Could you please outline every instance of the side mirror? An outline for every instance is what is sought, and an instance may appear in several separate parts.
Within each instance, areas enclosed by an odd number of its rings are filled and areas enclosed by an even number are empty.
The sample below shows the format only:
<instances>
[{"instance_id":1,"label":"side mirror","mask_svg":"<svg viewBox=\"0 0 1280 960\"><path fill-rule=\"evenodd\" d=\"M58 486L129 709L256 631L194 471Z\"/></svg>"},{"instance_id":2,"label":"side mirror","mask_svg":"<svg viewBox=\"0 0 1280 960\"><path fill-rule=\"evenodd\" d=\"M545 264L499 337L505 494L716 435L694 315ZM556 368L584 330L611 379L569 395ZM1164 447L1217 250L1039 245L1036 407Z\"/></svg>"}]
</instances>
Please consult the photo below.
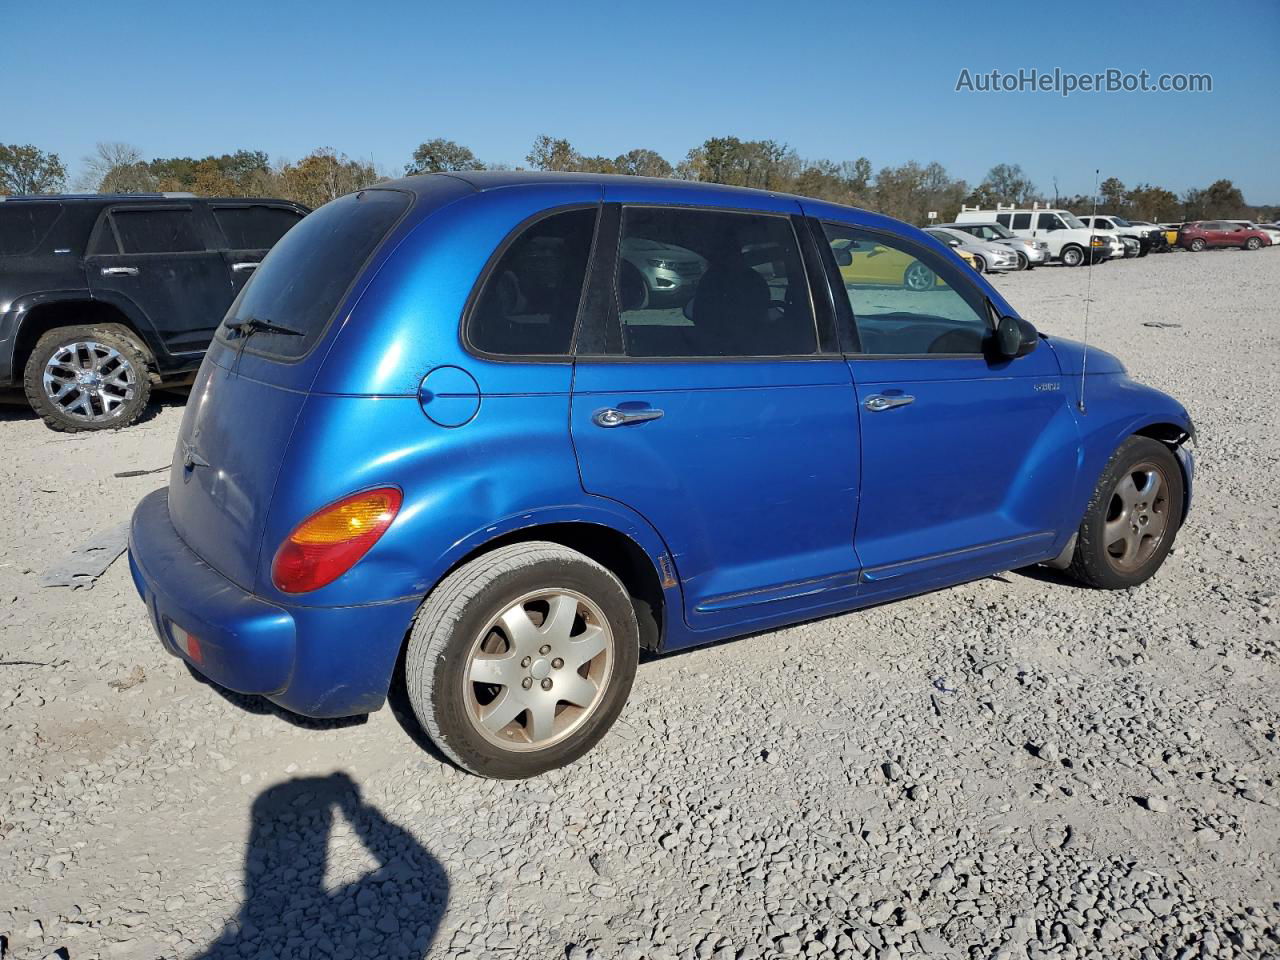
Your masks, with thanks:
<instances>
[{"instance_id":1,"label":"side mirror","mask_svg":"<svg viewBox=\"0 0 1280 960\"><path fill-rule=\"evenodd\" d=\"M957 247L961 246L961 242L957 239L952 239L948 241L948 242L951 247Z\"/></svg>"},{"instance_id":2,"label":"side mirror","mask_svg":"<svg viewBox=\"0 0 1280 960\"><path fill-rule=\"evenodd\" d=\"M1002 359L1009 360L1028 354L1037 347L1039 336L1035 328L1030 322L1010 316L1001 316L994 335L994 345L996 354Z\"/></svg>"},{"instance_id":3,"label":"side mirror","mask_svg":"<svg viewBox=\"0 0 1280 960\"><path fill-rule=\"evenodd\" d=\"M847 248L832 248L833 257L837 266L842 267L850 266L852 263L852 252Z\"/></svg>"}]
</instances>

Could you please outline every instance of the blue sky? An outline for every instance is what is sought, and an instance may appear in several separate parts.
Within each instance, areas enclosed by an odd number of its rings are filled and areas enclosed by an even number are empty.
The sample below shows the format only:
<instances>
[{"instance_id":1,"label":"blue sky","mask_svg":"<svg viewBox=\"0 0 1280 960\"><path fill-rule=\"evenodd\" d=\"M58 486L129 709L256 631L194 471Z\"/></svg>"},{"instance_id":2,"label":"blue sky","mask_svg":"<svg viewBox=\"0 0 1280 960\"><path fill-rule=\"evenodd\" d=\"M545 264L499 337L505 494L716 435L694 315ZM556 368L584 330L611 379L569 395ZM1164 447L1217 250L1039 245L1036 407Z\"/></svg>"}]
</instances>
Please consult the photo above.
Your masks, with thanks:
<instances>
[{"instance_id":1,"label":"blue sky","mask_svg":"<svg viewBox=\"0 0 1280 960\"><path fill-rule=\"evenodd\" d=\"M874 166L937 159L954 175L975 182L996 162L1020 163L1044 192L1089 192L1095 166L1131 185L1146 181L1181 191L1223 177L1233 179L1252 203L1280 203L1280 110L1277 105L1280 4L1273 0L1233 3L1093 4L1074 17L1062 4L1013 3L998 20L995 7L959 3L758 2L498 3L223 2L11 3L3 16L7 36L31 35L33 42L8 42L0 92L0 142L31 142L62 155L74 172L99 139L130 142L148 157L263 149L274 159L296 158L323 144L398 173L418 142L440 135L466 144L484 159L518 164L540 132L568 138L583 153L614 155L645 145L674 162L709 135L785 140L804 157L870 158ZM1088 73L1107 69L1211 73L1212 94L954 93L961 68L977 72L1031 68Z\"/></svg>"}]
</instances>

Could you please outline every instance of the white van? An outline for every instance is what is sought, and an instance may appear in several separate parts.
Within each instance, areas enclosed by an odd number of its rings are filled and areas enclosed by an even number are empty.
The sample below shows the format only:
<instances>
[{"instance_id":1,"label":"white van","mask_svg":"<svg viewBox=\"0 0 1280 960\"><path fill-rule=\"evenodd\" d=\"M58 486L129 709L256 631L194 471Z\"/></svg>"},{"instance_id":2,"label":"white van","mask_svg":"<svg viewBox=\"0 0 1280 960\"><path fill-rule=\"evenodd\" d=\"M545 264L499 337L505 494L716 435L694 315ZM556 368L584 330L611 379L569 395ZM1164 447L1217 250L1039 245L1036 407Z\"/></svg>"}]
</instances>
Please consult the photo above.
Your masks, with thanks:
<instances>
[{"instance_id":1,"label":"white van","mask_svg":"<svg viewBox=\"0 0 1280 960\"><path fill-rule=\"evenodd\" d=\"M984 210L978 207L963 206L955 221L960 224L975 222L996 222L1006 227L1019 237L1047 242L1051 258L1067 266L1076 266L1088 262L1090 256L1095 263L1115 257L1124 257L1124 248L1118 236L1107 236L1092 231L1069 211L1035 204L1030 208L1021 208L1010 205L998 204L995 210Z\"/></svg>"}]
</instances>

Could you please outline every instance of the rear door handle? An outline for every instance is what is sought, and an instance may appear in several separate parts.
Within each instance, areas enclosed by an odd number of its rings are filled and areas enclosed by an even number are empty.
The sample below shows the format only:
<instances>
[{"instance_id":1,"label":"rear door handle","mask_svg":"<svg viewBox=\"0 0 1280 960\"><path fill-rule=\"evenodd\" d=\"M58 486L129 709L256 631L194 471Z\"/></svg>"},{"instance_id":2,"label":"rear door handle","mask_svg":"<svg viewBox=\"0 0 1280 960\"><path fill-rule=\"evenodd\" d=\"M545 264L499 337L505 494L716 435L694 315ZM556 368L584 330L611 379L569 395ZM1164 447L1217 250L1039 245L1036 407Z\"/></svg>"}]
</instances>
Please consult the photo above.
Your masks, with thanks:
<instances>
[{"instance_id":1,"label":"rear door handle","mask_svg":"<svg viewBox=\"0 0 1280 960\"><path fill-rule=\"evenodd\" d=\"M864 405L867 410L873 412L879 412L911 404L915 401L915 396L903 395L890 396L880 395L874 395L867 398Z\"/></svg>"},{"instance_id":2,"label":"rear door handle","mask_svg":"<svg viewBox=\"0 0 1280 960\"><path fill-rule=\"evenodd\" d=\"M610 428L659 419L664 415L664 411L660 409L625 410L610 407L597 410L592 417L592 422L599 427Z\"/></svg>"},{"instance_id":3,"label":"rear door handle","mask_svg":"<svg viewBox=\"0 0 1280 960\"><path fill-rule=\"evenodd\" d=\"M117 266L115 267L103 267L99 270L102 276L137 276L139 272L138 267L126 266Z\"/></svg>"},{"instance_id":4,"label":"rear door handle","mask_svg":"<svg viewBox=\"0 0 1280 960\"><path fill-rule=\"evenodd\" d=\"M231 269L236 272L250 271L255 269L259 266L259 262L236 262L231 265Z\"/></svg>"}]
</instances>

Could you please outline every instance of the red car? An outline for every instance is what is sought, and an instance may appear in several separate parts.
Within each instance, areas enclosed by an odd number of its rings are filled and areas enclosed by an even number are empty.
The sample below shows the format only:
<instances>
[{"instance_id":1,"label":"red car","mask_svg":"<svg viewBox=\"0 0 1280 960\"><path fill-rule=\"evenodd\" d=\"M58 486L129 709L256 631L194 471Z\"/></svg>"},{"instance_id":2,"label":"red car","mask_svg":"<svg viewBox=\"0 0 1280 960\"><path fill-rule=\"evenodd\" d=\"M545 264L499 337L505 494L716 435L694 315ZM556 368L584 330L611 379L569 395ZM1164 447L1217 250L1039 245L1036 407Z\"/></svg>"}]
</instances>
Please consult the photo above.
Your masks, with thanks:
<instances>
[{"instance_id":1,"label":"red car","mask_svg":"<svg viewBox=\"0 0 1280 960\"><path fill-rule=\"evenodd\" d=\"M1239 223L1224 221L1196 221L1186 223L1181 226L1178 233L1178 245L1195 252L1214 247L1237 247L1249 250L1255 250L1270 245L1271 241L1266 231L1243 226Z\"/></svg>"}]
</instances>

